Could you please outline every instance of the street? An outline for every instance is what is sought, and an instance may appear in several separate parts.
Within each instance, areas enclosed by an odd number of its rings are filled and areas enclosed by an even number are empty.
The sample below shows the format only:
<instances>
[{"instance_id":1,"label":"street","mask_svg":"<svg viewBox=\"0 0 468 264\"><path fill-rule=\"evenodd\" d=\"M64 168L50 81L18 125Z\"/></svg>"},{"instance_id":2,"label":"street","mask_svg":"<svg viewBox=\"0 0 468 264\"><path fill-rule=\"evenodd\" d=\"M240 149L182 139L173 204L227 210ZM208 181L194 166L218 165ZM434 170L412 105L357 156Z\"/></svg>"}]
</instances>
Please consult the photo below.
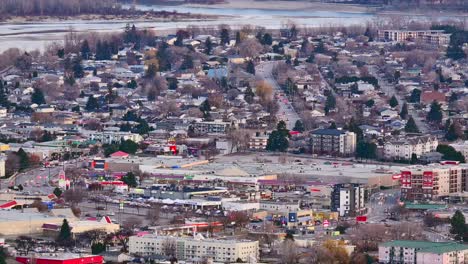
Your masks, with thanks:
<instances>
[{"instance_id":1,"label":"street","mask_svg":"<svg viewBox=\"0 0 468 264\"><path fill-rule=\"evenodd\" d=\"M272 86L275 91L273 95L273 99L278 101L279 109L277 115L277 119L285 121L288 129L292 130L294 127L297 120L301 120L299 116L292 106L292 104L284 94L284 93L272 75L272 71L276 63L275 60L271 62L263 62L256 66L256 76L260 77L266 81L266 82Z\"/></svg>"}]
</instances>

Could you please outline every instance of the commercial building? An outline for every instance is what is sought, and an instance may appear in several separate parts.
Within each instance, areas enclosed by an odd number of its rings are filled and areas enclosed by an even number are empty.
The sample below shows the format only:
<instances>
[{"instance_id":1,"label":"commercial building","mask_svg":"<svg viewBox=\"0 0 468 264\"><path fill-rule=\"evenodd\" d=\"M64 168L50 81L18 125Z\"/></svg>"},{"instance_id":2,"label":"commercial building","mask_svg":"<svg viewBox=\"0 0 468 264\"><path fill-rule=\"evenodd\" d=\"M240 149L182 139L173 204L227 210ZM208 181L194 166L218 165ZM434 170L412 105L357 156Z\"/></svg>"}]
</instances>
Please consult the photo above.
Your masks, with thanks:
<instances>
[{"instance_id":1,"label":"commercial building","mask_svg":"<svg viewBox=\"0 0 468 264\"><path fill-rule=\"evenodd\" d=\"M264 200L260 201L260 210L264 210L270 212L281 213L285 213L293 211L297 211L300 209L300 205L298 200L296 201L273 201Z\"/></svg>"},{"instance_id":2,"label":"commercial building","mask_svg":"<svg viewBox=\"0 0 468 264\"><path fill-rule=\"evenodd\" d=\"M310 142L312 150L312 153L321 154L327 154L340 156L344 156L353 155L356 149L356 134L352 132L335 129L317 129L319 130L312 131L310 135Z\"/></svg>"},{"instance_id":3,"label":"commercial building","mask_svg":"<svg viewBox=\"0 0 468 264\"><path fill-rule=\"evenodd\" d=\"M38 264L100 264L104 263L102 256L93 255L89 255L85 256L76 254L68 253L59 254L55 253L50 253L50 254L27 256L22 256L16 257L16 261L20 263L27 264L33 263Z\"/></svg>"},{"instance_id":4,"label":"commercial building","mask_svg":"<svg viewBox=\"0 0 468 264\"><path fill-rule=\"evenodd\" d=\"M439 164L431 164L424 166L420 165L410 166L402 170L400 179L401 185L401 191L402 199L409 201L419 201L432 200L446 196L455 193L466 191L468 190L468 166L465 164L454 164L443 163Z\"/></svg>"},{"instance_id":5,"label":"commercial building","mask_svg":"<svg viewBox=\"0 0 468 264\"><path fill-rule=\"evenodd\" d=\"M384 146L384 157L388 160L410 160L414 154L419 158L424 154L436 151L438 144L438 139L433 136L419 136L421 137L416 137L397 139L386 142Z\"/></svg>"},{"instance_id":6,"label":"commercial building","mask_svg":"<svg viewBox=\"0 0 468 264\"><path fill-rule=\"evenodd\" d=\"M467 263L468 259L468 245L465 245L453 242L439 242L413 241L397 240L395 241L387 242L379 245L379 263L383 263L387 264L394 263L417 264L421 263L428 264L442 264L463 263Z\"/></svg>"},{"instance_id":7,"label":"commercial building","mask_svg":"<svg viewBox=\"0 0 468 264\"><path fill-rule=\"evenodd\" d=\"M137 254L142 256L155 255L168 255L167 248L174 248L171 254L175 254L175 257L180 260L198 260L206 258L211 258L216 262L229 263L236 262L239 258L244 262L254 261L258 258L259 250L259 245L258 241L242 240L228 239L230 240L220 239L206 239L199 235L195 235L195 237L184 237L162 236L150 234L139 236L131 236L129 239L129 250L131 254Z\"/></svg>"},{"instance_id":8,"label":"commercial building","mask_svg":"<svg viewBox=\"0 0 468 264\"><path fill-rule=\"evenodd\" d=\"M196 133L201 134L224 134L227 130L229 128L230 124L229 122L215 121L201 121L193 124L193 128Z\"/></svg>"},{"instance_id":9,"label":"commercial building","mask_svg":"<svg viewBox=\"0 0 468 264\"><path fill-rule=\"evenodd\" d=\"M339 212L339 216L357 216L363 214L366 210L364 199L364 194L365 190L363 186L359 184L334 184L331 196L331 210L335 212Z\"/></svg>"},{"instance_id":10,"label":"commercial building","mask_svg":"<svg viewBox=\"0 0 468 264\"><path fill-rule=\"evenodd\" d=\"M430 44L439 45L446 45L450 42L450 38L451 34L447 34L442 30L378 30L379 39L387 41L405 42L406 41L419 41Z\"/></svg>"}]
</instances>

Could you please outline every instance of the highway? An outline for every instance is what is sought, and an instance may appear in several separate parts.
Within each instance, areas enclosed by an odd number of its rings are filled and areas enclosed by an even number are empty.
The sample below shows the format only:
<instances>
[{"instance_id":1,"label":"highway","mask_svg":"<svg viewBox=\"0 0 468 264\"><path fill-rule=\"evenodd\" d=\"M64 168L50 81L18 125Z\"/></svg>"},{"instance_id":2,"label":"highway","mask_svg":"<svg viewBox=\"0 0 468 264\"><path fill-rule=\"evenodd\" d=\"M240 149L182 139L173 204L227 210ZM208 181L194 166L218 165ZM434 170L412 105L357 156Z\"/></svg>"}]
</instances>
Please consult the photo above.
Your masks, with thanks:
<instances>
[{"instance_id":1,"label":"highway","mask_svg":"<svg viewBox=\"0 0 468 264\"><path fill-rule=\"evenodd\" d=\"M286 122L287 128L291 130L293 129L297 120L300 120L300 117L294 109L292 104L286 96L281 96L281 94L284 94L281 88L276 81L272 75L272 71L277 61L268 62L263 62L256 66L256 76L264 79L267 83L271 85L275 91L273 97L274 100L277 100L279 107L279 109L276 115L278 120L282 120Z\"/></svg>"}]
</instances>

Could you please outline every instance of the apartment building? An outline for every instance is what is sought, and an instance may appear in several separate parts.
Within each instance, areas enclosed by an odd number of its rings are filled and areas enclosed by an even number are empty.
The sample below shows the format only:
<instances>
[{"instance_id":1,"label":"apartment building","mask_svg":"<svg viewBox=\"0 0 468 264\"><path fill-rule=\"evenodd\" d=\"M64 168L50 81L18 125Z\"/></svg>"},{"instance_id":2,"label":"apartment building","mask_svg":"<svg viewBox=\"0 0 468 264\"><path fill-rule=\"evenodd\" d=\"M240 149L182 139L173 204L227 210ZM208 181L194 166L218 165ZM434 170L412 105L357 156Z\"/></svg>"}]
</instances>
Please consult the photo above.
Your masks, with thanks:
<instances>
[{"instance_id":1,"label":"apartment building","mask_svg":"<svg viewBox=\"0 0 468 264\"><path fill-rule=\"evenodd\" d=\"M442 30L379 30L378 33L379 39L387 41L405 42L406 41L419 41L430 44L439 45L448 45L450 41L451 34L447 34Z\"/></svg>"},{"instance_id":2,"label":"apartment building","mask_svg":"<svg viewBox=\"0 0 468 264\"><path fill-rule=\"evenodd\" d=\"M193 124L193 128L196 133L201 134L210 134L208 133L217 134L224 134L230 126L230 122L214 121L201 121Z\"/></svg>"},{"instance_id":3,"label":"apartment building","mask_svg":"<svg viewBox=\"0 0 468 264\"><path fill-rule=\"evenodd\" d=\"M257 132L255 135L250 137L249 142L249 148L252 150L265 150L269 136L267 132Z\"/></svg>"},{"instance_id":4,"label":"apartment building","mask_svg":"<svg viewBox=\"0 0 468 264\"><path fill-rule=\"evenodd\" d=\"M332 191L331 196L331 211L338 212L340 216L357 216L363 214L366 210L364 198L365 188L359 184L335 184Z\"/></svg>"},{"instance_id":5,"label":"apartment building","mask_svg":"<svg viewBox=\"0 0 468 264\"><path fill-rule=\"evenodd\" d=\"M335 129L319 129L311 132L310 135L310 144L312 149L312 153L321 154L326 154L340 156L345 156L354 155L356 148L356 134L353 132L346 131Z\"/></svg>"},{"instance_id":6,"label":"apartment building","mask_svg":"<svg viewBox=\"0 0 468 264\"><path fill-rule=\"evenodd\" d=\"M100 132L96 131L82 131L82 135L86 137L90 140L93 140L101 142L103 144L108 144L119 143L123 140L127 140L129 139L137 143L143 140L143 137L140 135L135 133L125 132L104 131Z\"/></svg>"},{"instance_id":7,"label":"apartment building","mask_svg":"<svg viewBox=\"0 0 468 264\"><path fill-rule=\"evenodd\" d=\"M442 264L463 263L467 263L468 259L468 245L465 245L453 242L438 242L416 241L397 240L379 244L379 263L391 264L395 263L414 264L424 263L425 264Z\"/></svg>"},{"instance_id":8,"label":"apartment building","mask_svg":"<svg viewBox=\"0 0 468 264\"><path fill-rule=\"evenodd\" d=\"M142 256L155 255L160 255L167 256L173 253L178 260L199 260L209 258L216 262L229 263L234 263L240 259L244 262L257 261L259 252L259 245L258 241L244 240L206 239L199 235L195 235L195 237L183 237L163 236L152 234L146 234L148 235L132 236L129 239L129 250L131 254L137 254ZM167 252L169 248L173 252Z\"/></svg>"},{"instance_id":9,"label":"apartment building","mask_svg":"<svg viewBox=\"0 0 468 264\"><path fill-rule=\"evenodd\" d=\"M464 164L432 164L424 166L420 165L410 166L401 171L401 176L400 180L401 184L401 196L403 200L412 201L422 201L438 199L453 193L463 192L468 190L468 165Z\"/></svg>"},{"instance_id":10,"label":"apartment building","mask_svg":"<svg viewBox=\"0 0 468 264\"><path fill-rule=\"evenodd\" d=\"M384 155L385 159L390 160L410 160L414 153L419 158L424 154L436 151L438 144L438 139L433 136L417 136L419 137L404 138L400 138L389 141L385 143L384 148Z\"/></svg>"}]
</instances>

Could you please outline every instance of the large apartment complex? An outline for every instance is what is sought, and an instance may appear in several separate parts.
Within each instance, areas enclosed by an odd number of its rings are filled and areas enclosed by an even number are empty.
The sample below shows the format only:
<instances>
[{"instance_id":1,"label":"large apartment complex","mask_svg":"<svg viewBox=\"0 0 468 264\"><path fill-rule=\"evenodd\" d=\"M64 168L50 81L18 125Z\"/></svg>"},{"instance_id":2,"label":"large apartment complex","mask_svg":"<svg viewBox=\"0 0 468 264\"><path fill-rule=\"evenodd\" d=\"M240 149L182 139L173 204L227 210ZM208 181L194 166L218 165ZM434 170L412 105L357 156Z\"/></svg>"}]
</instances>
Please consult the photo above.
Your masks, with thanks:
<instances>
[{"instance_id":1,"label":"large apartment complex","mask_svg":"<svg viewBox=\"0 0 468 264\"><path fill-rule=\"evenodd\" d=\"M356 216L360 215L365 212L366 209L364 199L364 195L365 189L359 184L336 184L333 186L333 190L331 194L331 210L339 213L340 216Z\"/></svg>"},{"instance_id":2,"label":"large apartment complex","mask_svg":"<svg viewBox=\"0 0 468 264\"><path fill-rule=\"evenodd\" d=\"M433 264L438 264L467 263L468 259L468 245L465 245L453 242L439 242L415 241L398 240L379 244L379 263L391 264L395 263L416 264L422 263Z\"/></svg>"},{"instance_id":3,"label":"large apartment complex","mask_svg":"<svg viewBox=\"0 0 468 264\"><path fill-rule=\"evenodd\" d=\"M418 201L431 200L446 196L450 194L467 191L468 187L467 183L468 179L468 166L465 164L461 165L453 164L431 164L426 166L417 165L408 167L401 171L401 191L402 199L409 201Z\"/></svg>"},{"instance_id":4,"label":"large apartment complex","mask_svg":"<svg viewBox=\"0 0 468 264\"><path fill-rule=\"evenodd\" d=\"M387 41L405 42L406 41L420 41L426 43L437 45L446 45L450 42L450 38L451 34L447 34L442 30L378 30L379 39Z\"/></svg>"},{"instance_id":5,"label":"large apartment complex","mask_svg":"<svg viewBox=\"0 0 468 264\"><path fill-rule=\"evenodd\" d=\"M132 236L129 240L129 249L130 253L144 256L153 255L161 255L165 256L169 253L174 253L175 257L180 260L199 260L209 258L216 262L229 263L238 261L239 259L245 262L258 260L259 249L259 245L258 241L240 240L207 239L200 237L183 237L163 236L150 234L139 236ZM173 252L167 252L171 247Z\"/></svg>"},{"instance_id":6,"label":"large apartment complex","mask_svg":"<svg viewBox=\"0 0 468 264\"><path fill-rule=\"evenodd\" d=\"M392 140L385 143L384 148L384 155L385 159L390 160L410 160L414 154L419 158L424 154L436 151L438 144L438 139L433 136L418 136L420 137L403 138Z\"/></svg>"},{"instance_id":7,"label":"large apartment complex","mask_svg":"<svg viewBox=\"0 0 468 264\"><path fill-rule=\"evenodd\" d=\"M310 132L310 142L312 150L312 153L321 154L326 154L338 156L344 156L353 155L356 149L356 134L353 132L335 129L320 129Z\"/></svg>"}]
</instances>

